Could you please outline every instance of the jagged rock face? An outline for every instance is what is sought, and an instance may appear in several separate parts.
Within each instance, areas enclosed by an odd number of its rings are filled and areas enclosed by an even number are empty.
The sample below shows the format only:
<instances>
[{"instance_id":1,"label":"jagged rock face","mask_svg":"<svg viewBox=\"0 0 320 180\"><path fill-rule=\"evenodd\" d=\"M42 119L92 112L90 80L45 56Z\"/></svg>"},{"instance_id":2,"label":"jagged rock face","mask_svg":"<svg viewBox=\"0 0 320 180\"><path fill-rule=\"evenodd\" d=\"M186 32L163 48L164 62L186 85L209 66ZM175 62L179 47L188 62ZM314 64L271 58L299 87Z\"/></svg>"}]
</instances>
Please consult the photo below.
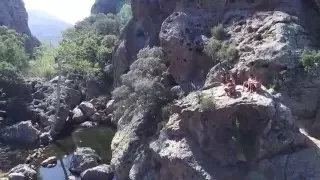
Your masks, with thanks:
<instances>
[{"instance_id":1,"label":"jagged rock face","mask_svg":"<svg viewBox=\"0 0 320 180\"><path fill-rule=\"evenodd\" d=\"M102 13L106 14L111 13L115 14L119 11L121 6L123 5L124 1L125 0L96 0L93 6L92 5L91 13L94 14Z\"/></svg>"},{"instance_id":2,"label":"jagged rock face","mask_svg":"<svg viewBox=\"0 0 320 180\"><path fill-rule=\"evenodd\" d=\"M235 21L238 23L227 24L228 33L231 35L231 40L237 42L240 50L240 60L235 66L234 71L244 72L251 73L255 74L262 78L263 82L266 83L271 80L273 76L284 70L299 67L299 58L304 49L310 47L311 42L308 38L306 29L301 26L301 22L297 21L297 17L291 15L281 11L259 12L252 14L246 11L241 12L229 12L224 19L229 19L229 22Z\"/></svg>"},{"instance_id":3,"label":"jagged rock face","mask_svg":"<svg viewBox=\"0 0 320 180\"><path fill-rule=\"evenodd\" d=\"M209 28L208 30L209 24L215 24L211 22L215 20L210 13L201 15L193 13L193 14L181 12L176 12L171 15L163 22L159 36L160 38L160 44L166 56L165 58L169 65L168 71L173 77L178 84L182 85L187 84L191 82L197 86L202 86L206 75L213 63L211 59L204 55L203 50L206 43L207 39L205 35L208 34ZM191 91L185 88L183 88L187 91Z\"/></svg>"},{"instance_id":4,"label":"jagged rock face","mask_svg":"<svg viewBox=\"0 0 320 180\"><path fill-rule=\"evenodd\" d=\"M32 52L33 48L34 47L39 45L39 41L34 37L32 35L30 30L28 26L28 15L24 5L24 2L21 0L2 0L0 3L0 25L8 26L8 27L13 29L22 34L26 34L29 38L25 43L26 49L28 52Z\"/></svg>"},{"instance_id":5,"label":"jagged rock face","mask_svg":"<svg viewBox=\"0 0 320 180\"><path fill-rule=\"evenodd\" d=\"M136 56L139 51L143 48L149 46L151 47L159 44L159 39L158 35L160 30L161 25L164 19L170 15L175 7L176 0L146 0L148 1L140 0L133 0L131 3L132 9L132 13L133 17L126 26L123 32L123 38L119 46L116 51L112 61L114 74L113 73L114 81L114 85L119 86L121 82L120 78L122 74L128 71L130 66L132 62L136 60Z\"/></svg>"}]
</instances>

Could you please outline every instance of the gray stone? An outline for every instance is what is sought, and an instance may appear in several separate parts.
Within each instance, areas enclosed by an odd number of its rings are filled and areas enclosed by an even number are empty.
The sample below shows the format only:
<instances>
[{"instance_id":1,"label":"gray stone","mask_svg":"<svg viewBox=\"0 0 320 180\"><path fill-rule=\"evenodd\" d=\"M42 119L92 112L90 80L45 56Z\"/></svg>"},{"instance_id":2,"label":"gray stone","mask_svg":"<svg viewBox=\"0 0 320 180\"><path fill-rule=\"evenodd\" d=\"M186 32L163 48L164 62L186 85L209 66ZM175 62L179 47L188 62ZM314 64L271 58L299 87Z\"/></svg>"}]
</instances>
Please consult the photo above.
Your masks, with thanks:
<instances>
[{"instance_id":1,"label":"gray stone","mask_svg":"<svg viewBox=\"0 0 320 180\"><path fill-rule=\"evenodd\" d=\"M76 107L72 112L73 115L71 121L72 119L72 123L77 124L78 124L82 123L86 121L88 117L85 115L79 107Z\"/></svg>"},{"instance_id":2,"label":"gray stone","mask_svg":"<svg viewBox=\"0 0 320 180\"><path fill-rule=\"evenodd\" d=\"M13 168L9 171L9 177L11 173L12 175L16 174L18 176L13 176L19 178L23 176L24 176L24 180L36 180L37 178L37 173L33 167L29 165L25 164L21 164ZM18 175L19 173L19 177Z\"/></svg>"},{"instance_id":3,"label":"gray stone","mask_svg":"<svg viewBox=\"0 0 320 180\"><path fill-rule=\"evenodd\" d=\"M170 63L168 71L173 77L176 82L181 85L182 83L191 82L197 85L203 85L206 75L210 69L213 65L213 61L202 53L205 44L207 39L204 35L206 30L204 26L197 26L197 24L204 24L209 23L209 19L213 17L208 13L202 12L200 17L200 15L196 13L175 12L171 15L163 22L159 36L162 48L166 55L167 55L165 60Z\"/></svg>"},{"instance_id":4,"label":"gray stone","mask_svg":"<svg viewBox=\"0 0 320 180\"><path fill-rule=\"evenodd\" d=\"M2 140L10 142L11 141L27 144L34 143L39 139L40 131L33 127L31 121L25 121L18 123L9 127L5 128L2 130L1 131L0 137Z\"/></svg>"},{"instance_id":5,"label":"gray stone","mask_svg":"<svg viewBox=\"0 0 320 180\"><path fill-rule=\"evenodd\" d=\"M172 96L172 97L177 98L182 98L185 94L185 93L181 87L182 86L175 86L171 88L170 92Z\"/></svg>"},{"instance_id":6,"label":"gray stone","mask_svg":"<svg viewBox=\"0 0 320 180\"><path fill-rule=\"evenodd\" d=\"M101 159L93 149L85 147L81 147L83 148L77 148L71 160L70 168L69 168L71 172L77 173L79 174L83 172L88 169L98 166L99 163Z\"/></svg>"},{"instance_id":7,"label":"gray stone","mask_svg":"<svg viewBox=\"0 0 320 180\"><path fill-rule=\"evenodd\" d=\"M111 166L107 165L103 164L105 165L100 165L96 167L89 169L88 169L81 174L81 176L82 180L92 180L90 179L99 180L113 180L114 174L113 170L112 170Z\"/></svg>"},{"instance_id":8,"label":"gray stone","mask_svg":"<svg viewBox=\"0 0 320 180\"><path fill-rule=\"evenodd\" d=\"M78 107L82 110L84 114L88 117L92 116L95 112L96 111L92 103L88 102L82 102Z\"/></svg>"},{"instance_id":9,"label":"gray stone","mask_svg":"<svg viewBox=\"0 0 320 180\"><path fill-rule=\"evenodd\" d=\"M48 145L52 140L52 138L48 132L44 132L46 133L42 133L39 138L40 140L40 144L43 145Z\"/></svg>"},{"instance_id":10,"label":"gray stone","mask_svg":"<svg viewBox=\"0 0 320 180\"><path fill-rule=\"evenodd\" d=\"M58 158L55 156L51 156L53 157L50 157L45 160L41 163L41 166L45 167L49 167L48 166L53 164L54 165L58 164L57 163Z\"/></svg>"},{"instance_id":11,"label":"gray stone","mask_svg":"<svg viewBox=\"0 0 320 180\"><path fill-rule=\"evenodd\" d=\"M80 127L87 128L91 128L96 127L99 125L95 122L87 121L82 123L81 122Z\"/></svg>"},{"instance_id":12,"label":"gray stone","mask_svg":"<svg viewBox=\"0 0 320 180\"><path fill-rule=\"evenodd\" d=\"M99 113L94 113L90 118L90 120L94 122L98 122L102 121L102 115Z\"/></svg>"},{"instance_id":13,"label":"gray stone","mask_svg":"<svg viewBox=\"0 0 320 180\"><path fill-rule=\"evenodd\" d=\"M21 173L13 173L9 174L8 178L10 179L8 180L25 180L25 176Z\"/></svg>"}]
</instances>

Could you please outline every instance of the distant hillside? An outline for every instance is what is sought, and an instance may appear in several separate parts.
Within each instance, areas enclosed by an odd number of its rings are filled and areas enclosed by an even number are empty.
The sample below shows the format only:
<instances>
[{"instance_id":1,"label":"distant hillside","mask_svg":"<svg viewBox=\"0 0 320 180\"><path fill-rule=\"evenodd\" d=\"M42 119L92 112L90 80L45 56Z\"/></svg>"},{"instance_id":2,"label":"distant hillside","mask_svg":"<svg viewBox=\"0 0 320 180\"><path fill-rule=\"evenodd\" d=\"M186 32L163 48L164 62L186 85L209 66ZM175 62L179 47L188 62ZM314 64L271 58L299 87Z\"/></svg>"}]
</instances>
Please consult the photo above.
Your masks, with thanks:
<instances>
[{"instance_id":1,"label":"distant hillside","mask_svg":"<svg viewBox=\"0 0 320 180\"><path fill-rule=\"evenodd\" d=\"M29 25L30 29L34 36L35 36L41 41L49 41L54 45L58 44L61 39L61 32L68 28L72 26L72 25L65 22L43 11L30 10L28 11L29 19Z\"/></svg>"}]
</instances>

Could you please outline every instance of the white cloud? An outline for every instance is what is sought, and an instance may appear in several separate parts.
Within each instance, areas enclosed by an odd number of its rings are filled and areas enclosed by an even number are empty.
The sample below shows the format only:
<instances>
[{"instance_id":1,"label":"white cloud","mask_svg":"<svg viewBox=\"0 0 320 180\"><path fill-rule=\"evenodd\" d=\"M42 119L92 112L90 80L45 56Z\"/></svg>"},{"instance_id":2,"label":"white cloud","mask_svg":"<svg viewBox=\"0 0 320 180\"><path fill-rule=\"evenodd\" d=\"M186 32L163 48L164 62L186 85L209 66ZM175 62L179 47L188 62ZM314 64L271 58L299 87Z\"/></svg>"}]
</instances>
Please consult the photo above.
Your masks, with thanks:
<instances>
[{"instance_id":1,"label":"white cloud","mask_svg":"<svg viewBox=\"0 0 320 180\"><path fill-rule=\"evenodd\" d=\"M81 20L90 15L91 6L93 5L94 1L95 0L24 0L27 10L41 10L49 13L69 23L75 24L74 23Z\"/></svg>"}]
</instances>

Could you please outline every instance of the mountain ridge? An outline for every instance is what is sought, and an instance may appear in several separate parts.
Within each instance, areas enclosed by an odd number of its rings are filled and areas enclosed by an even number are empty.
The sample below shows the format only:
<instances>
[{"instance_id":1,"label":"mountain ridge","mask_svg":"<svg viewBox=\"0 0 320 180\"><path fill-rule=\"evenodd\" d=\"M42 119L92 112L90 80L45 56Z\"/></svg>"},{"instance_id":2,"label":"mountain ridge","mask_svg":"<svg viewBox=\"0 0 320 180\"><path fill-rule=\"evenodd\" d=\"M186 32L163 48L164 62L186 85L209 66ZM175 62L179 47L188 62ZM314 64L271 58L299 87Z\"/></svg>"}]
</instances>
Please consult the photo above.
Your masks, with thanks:
<instances>
[{"instance_id":1,"label":"mountain ridge","mask_svg":"<svg viewBox=\"0 0 320 180\"><path fill-rule=\"evenodd\" d=\"M54 16L49 13L39 10L28 10L29 18L29 22L28 22L31 32L41 41L48 41L52 43L53 45L57 45L62 38L62 32L68 28L72 27L72 24L70 24Z\"/></svg>"}]
</instances>

